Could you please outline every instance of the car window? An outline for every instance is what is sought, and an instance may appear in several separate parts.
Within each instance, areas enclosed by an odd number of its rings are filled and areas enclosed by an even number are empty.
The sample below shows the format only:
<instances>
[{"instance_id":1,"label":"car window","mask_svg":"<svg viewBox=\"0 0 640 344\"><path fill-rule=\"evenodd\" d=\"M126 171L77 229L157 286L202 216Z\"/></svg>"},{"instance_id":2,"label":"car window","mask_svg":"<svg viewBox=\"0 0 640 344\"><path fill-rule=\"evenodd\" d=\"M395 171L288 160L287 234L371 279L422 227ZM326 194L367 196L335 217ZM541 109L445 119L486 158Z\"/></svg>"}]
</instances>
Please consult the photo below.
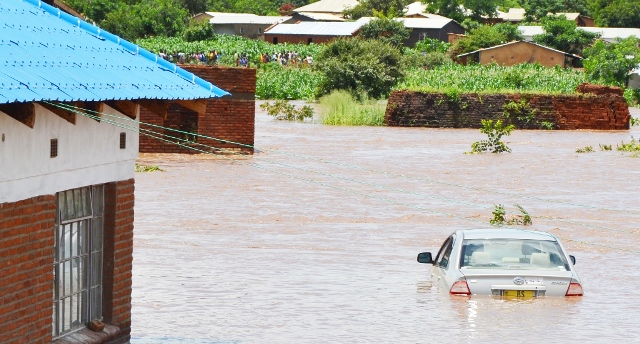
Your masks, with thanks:
<instances>
[{"instance_id":1,"label":"car window","mask_svg":"<svg viewBox=\"0 0 640 344\"><path fill-rule=\"evenodd\" d=\"M454 236L450 236L445 242L438 253L438 257L437 255L435 262L435 265L445 269L447 268L449 263L450 257L452 251L454 239Z\"/></svg>"},{"instance_id":2,"label":"car window","mask_svg":"<svg viewBox=\"0 0 640 344\"><path fill-rule=\"evenodd\" d=\"M492 269L497 268L520 269L539 269L568 271L570 268L565 255L557 241L512 239L468 239L463 241L460 262L460 268L475 268Z\"/></svg>"}]
</instances>

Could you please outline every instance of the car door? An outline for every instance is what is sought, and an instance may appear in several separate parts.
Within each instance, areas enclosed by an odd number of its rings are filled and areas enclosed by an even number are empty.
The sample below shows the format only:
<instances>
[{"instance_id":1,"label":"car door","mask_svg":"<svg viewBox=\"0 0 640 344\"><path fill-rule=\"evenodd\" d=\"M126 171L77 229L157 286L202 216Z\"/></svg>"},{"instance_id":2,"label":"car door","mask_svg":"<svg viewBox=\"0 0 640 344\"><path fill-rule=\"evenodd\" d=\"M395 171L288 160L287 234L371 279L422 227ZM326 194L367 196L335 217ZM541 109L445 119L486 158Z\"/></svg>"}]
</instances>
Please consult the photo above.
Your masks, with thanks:
<instances>
[{"instance_id":1,"label":"car door","mask_svg":"<svg viewBox=\"0 0 640 344\"><path fill-rule=\"evenodd\" d=\"M455 264L451 260L451 255L453 247L455 240L455 235L452 235L448 238L447 238L441 247L437 255L431 270L431 276L433 284L439 288L443 288L448 290L449 286L448 285L446 276L450 266Z\"/></svg>"}]
</instances>

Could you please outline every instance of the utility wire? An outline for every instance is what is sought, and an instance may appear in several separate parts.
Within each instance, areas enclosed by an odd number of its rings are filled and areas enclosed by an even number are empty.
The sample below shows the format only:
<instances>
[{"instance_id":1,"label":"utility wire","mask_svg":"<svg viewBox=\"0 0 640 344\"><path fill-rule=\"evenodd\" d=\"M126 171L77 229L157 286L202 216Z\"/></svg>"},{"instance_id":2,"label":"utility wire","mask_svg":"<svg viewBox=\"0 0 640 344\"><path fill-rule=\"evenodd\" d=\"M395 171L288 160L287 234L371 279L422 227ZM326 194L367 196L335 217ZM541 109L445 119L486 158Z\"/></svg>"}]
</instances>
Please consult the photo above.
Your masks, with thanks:
<instances>
[{"instance_id":1,"label":"utility wire","mask_svg":"<svg viewBox=\"0 0 640 344\"><path fill-rule=\"evenodd\" d=\"M355 194L368 198L380 200L391 203L450 217L463 219L468 221L479 222L485 225L487 224L482 221L449 213L430 210L426 208L386 198L368 194L351 189L339 187L310 179L300 177L287 173L263 167L257 164L222 156L225 159L246 164L250 166L283 175L289 178L296 179ZM157 139L169 143L174 144L206 154L212 154L211 150L205 150L193 147L194 142L165 134L160 134L154 131L124 124L120 122L108 120L96 115L91 114L76 110L69 110L91 118L97 120ZM331 177L345 180L362 184L375 186L397 191L423 196L423 194L409 192L401 189L388 188L379 184L366 183L329 174L323 173L279 163L273 163L285 167L294 168ZM620 250L636 253L640 253L640 251L636 251L622 248L572 239L565 239L574 242ZM618 229L578 223L580 225L603 229L607 229L632 233L637 233ZM102 115L106 115L113 118L129 120L131 119L100 113ZM202 144L195 144L215 150L219 150L218 148ZM485 207L476 204L457 202L463 204L478 207ZM162 138L163 136L182 142L177 142ZM558 219L558 221L572 223L576 222ZM192 133L176 130L175 131L191 135ZM435 197L446 201L453 201L448 199ZM505 228L522 229L518 228L505 226ZM96 112L89 110L85 110L91 112Z\"/></svg>"}]
</instances>

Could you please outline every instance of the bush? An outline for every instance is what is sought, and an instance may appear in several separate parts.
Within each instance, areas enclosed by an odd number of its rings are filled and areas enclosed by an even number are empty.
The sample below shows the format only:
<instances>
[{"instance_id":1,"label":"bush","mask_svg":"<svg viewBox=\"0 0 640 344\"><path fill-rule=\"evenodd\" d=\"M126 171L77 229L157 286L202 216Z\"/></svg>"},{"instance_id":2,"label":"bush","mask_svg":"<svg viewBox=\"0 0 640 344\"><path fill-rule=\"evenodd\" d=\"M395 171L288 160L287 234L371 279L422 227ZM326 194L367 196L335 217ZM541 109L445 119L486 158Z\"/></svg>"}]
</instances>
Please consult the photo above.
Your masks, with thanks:
<instances>
[{"instance_id":1,"label":"bush","mask_svg":"<svg viewBox=\"0 0 640 344\"><path fill-rule=\"evenodd\" d=\"M332 125L358 125L381 126L384 124L384 117L386 104L374 101L370 101L366 103L360 103L355 100L348 91L338 90L320 98L320 102L321 112L320 117L323 124Z\"/></svg>"},{"instance_id":2,"label":"bush","mask_svg":"<svg viewBox=\"0 0 640 344\"><path fill-rule=\"evenodd\" d=\"M201 41L207 40L213 38L215 34L213 27L208 21L203 21L200 23L195 23L187 28L183 32L183 36L184 40L188 42Z\"/></svg>"},{"instance_id":3,"label":"bush","mask_svg":"<svg viewBox=\"0 0 640 344\"><path fill-rule=\"evenodd\" d=\"M347 90L358 100L369 98L378 99L388 96L391 90L403 76L401 64L402 56L400 52L390 44L376 40L366 40L355 38L351 39L339 39L332 41L318 57L316 67L324 76L320 83L317 95L321 96L329 93L333 90Z\"/></svg>"}]
</instances>

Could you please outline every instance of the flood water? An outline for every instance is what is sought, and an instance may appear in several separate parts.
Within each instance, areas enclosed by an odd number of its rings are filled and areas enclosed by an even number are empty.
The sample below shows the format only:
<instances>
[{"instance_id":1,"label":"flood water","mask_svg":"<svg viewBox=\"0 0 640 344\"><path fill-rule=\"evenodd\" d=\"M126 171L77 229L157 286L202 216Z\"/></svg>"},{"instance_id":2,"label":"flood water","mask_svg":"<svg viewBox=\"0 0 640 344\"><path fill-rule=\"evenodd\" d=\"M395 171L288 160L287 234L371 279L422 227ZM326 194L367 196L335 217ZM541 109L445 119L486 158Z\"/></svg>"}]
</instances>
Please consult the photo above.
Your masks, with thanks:
<instances>
[{"instance_id":1,"label":"flood water","mask_svg":"<svg viewBox=\"0 0 640 344\"><path fill-rule=\"evenodd\" d=\"M133 278L132 343L578 343L640 342L640 225L640 159L615 151L616 144L640 137L640 127L627 131L516 131L504 140L513 152L509 154L464 154L473 142L487 137L474 129L445 129L324 126L320 124L276 121L257 109L255 156L227 156L141 155L138 163L161 166L164 172L136 173L136 191ZM416 262L417 252L436 252L444 239L457 228L487 227L495 204L504 204L508 216L516 214L518 203L534 217L531 229L553 232L577 259L576 269L583 282L584 297L508 301L483 297L455 298L432 287L428 266ZM577 147L593 146L594 153L575 153ZM613 151L600 151L599 144L613 145Z\"/></svg>"}]
</instances>

